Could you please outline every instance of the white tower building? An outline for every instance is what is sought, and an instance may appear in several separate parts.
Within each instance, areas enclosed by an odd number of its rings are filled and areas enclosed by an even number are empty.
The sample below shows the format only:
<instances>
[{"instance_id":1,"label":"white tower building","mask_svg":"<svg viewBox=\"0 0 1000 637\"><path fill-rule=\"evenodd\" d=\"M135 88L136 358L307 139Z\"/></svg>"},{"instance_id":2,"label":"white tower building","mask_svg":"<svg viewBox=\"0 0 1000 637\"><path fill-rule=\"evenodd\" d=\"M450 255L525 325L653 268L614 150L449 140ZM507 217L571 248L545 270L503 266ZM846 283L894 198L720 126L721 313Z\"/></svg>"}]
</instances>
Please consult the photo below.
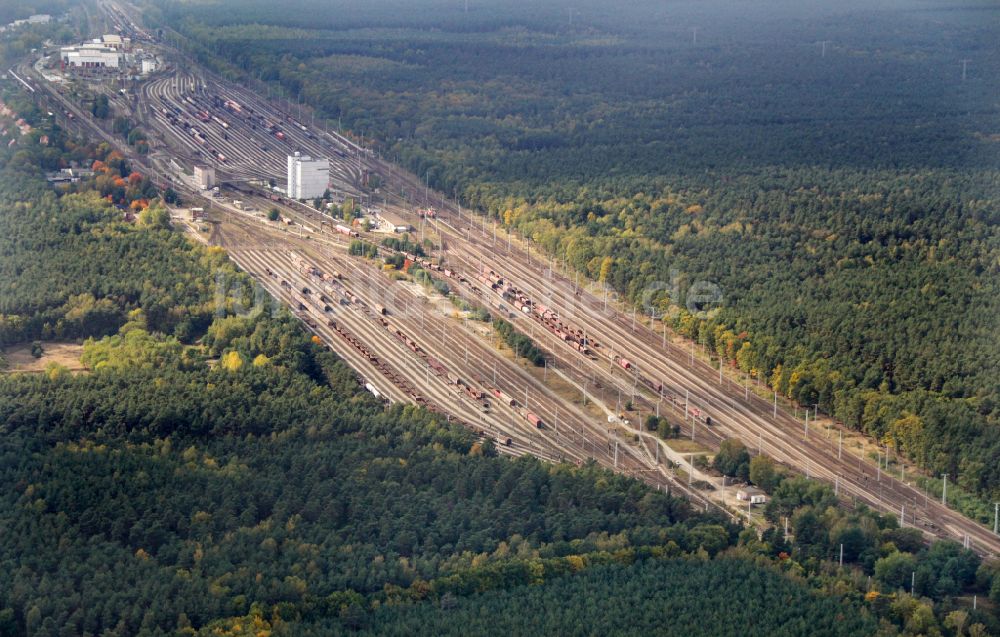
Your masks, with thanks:
<instances>
[{"instance_id":1,"label":"white tower building","mask_svg":"<svg viewBox=\"0 0 1000 637\"><path fill-rule=\"evenodd\" d=\"M309 199L322 196L328 187L329 179L329 161L325 159L314 159L296 152L287 157L287 193L290 198L297 199Z\"/></svg>"}]
</instances>

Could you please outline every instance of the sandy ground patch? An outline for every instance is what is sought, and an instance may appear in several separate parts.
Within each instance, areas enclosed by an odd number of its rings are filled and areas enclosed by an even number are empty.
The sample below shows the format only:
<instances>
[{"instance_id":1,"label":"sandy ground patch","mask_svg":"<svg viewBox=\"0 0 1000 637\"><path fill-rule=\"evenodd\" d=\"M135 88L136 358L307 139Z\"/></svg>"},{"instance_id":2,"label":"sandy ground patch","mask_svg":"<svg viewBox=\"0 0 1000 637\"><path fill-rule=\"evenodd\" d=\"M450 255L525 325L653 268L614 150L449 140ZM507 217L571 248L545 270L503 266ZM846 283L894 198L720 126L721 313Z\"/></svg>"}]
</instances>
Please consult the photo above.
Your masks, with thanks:
<instances>
[{"instance_id":1,"label":"sandy ground patch","mask_svg":"<svg viewBox=\"0 0 1000 637\"><path fill-rule=\"evenodd\" d=\"M42 342L43 354L39 359L31 355L31 343L13 346L4 349L3 354L7 361L7 365L3 372L25 372L36 373L44 371L49 362L55 362L73 371L86 371L80 360L82 352L82 344L70 342Z\"/></svg>"}]
</instances>

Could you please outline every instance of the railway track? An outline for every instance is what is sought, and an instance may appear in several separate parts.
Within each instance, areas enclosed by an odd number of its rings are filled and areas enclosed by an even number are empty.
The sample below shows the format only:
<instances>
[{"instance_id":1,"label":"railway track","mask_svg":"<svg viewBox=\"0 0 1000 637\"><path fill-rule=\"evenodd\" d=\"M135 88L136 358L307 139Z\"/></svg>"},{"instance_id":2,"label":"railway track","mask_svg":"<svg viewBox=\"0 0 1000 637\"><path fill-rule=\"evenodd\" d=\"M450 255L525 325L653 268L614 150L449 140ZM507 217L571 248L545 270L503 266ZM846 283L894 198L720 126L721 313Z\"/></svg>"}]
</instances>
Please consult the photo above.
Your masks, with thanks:
<instances>
[{"instance_id":1,"label":"railway track","mask_svg":"<svg viewBox=\"0 0 1000 637\"><path fill-rule=\"evenodd\" d=\"M385 162L343 136L299 121L279 106L244 87L230 84L190 63L173 78L147 84L140 93L141 111L167 146L194 161L215 159L221 175L239 179L283 177L283 156L292 149L330 158L336 184L352 195L363 194L357 185L367 170L384 175L384 197L394 213L438 234L449 246L443 257L469 280L488 267L513 281L526 295L556 309L565 320L598 337L602 346L596 361L585 356L532 319L520 316L514 327L539 339L566 374L587 386L588 378L627 396L650 411L666 405L699 440L714 446L722 436L733 436L808 475L831 482L843 497L868 504L934 536L965 540L980 553L1000 554L1000 537L857 457L845 457L835 445L813 432L806 434L800 420L699 360L687 351L668 345L666 338L606 305L596 295L550 264L548 277L538 277L545 264L522 241L497 241L495 227L488 233L485 219L462 214L460 207L426 188L419 178ZM496 382L512 392L520 386L534 387L543 419L563 421L572 432L574 419L583 420L575 448L572 435L533 432L522 420L493 419L488 426L517 435L543 457L593 457L608 465L608 434L582 411L561 407L559 416L544 410L545 401L561 402L516 366L497 367ZM372 351L393 353L391 369L409 379L425 370L389 332L366 316L345 312L345 329L359 341L379 343ZM418 341L436 356L453 361L456 346L483 357L482 341L462 329L451 329L439 343L425 334ZM450 386L438 387L427 378L420 388L469 426L484 415ZM647 479L659 470L649 462L645 436L639 446L620 445L619 469ZM223 230L217 230L212 240L229 249L240 266L251 271L262 266ZM359 371L374 378L383 373L352 344L337 350ZM323 238L323 227L308 210L296 210L297 219L314 234L313 244L340 245L333 237ZM419 220L407 204L423 190L425 205L441 206L442 218L436 221ZM22 66L17 75L47 92L82 122L88 118ZM260 119L278 121L285 140L258 130L253 116L239 115L244 108ZM329 343L350 343L314 317L312 329ZM142 29L109 2L110 17L128 29ZM97 127L93 132L126 153L143 170L147 165ZM294 297L257 275L263 287L290 304ZM224 112L215 99L224 95L241 106ZM198 120L178 129L162 109L177 117ZM465 374L481 374L474 364L451 363ZM616 369L616 357L630 360L631 370ZM404 401L408 392L398 388L385 390ZM261 227L246 230L250 236L260 236ZM677 404L682 391L686 397L683 409ZM711 429L699 417L712 417ZM664 403L662 393L670 394L674 400ZM195 126L203 142L189 131ZM667 386L656 392L649 385Z\"/></svg>"},{"instance_id":2,"label":"railway track","mask_svg":"<svg viewBox=\"0 0 1000 637\"><path fill-rule=\"evenodd\" d=\"M752 448L756 448L812 477L824 479L834 485L838 494L849 501L865 503L885 513L898 514L905 525L913 526L931 535L962 540L968 535L970 544L980 549L973 534L968 534L959 526L941 526L934 521L931 509L935 503L915 492L908 497L902 495L898 480L878 470L873 471L864 463L852 464L855 459L837 458L838 463L824 464L813 455L822 452L824 441L811 437L788 444L788 431L768 420L766 412L770 406L755 394L745 391L743 396L719 397L708 392L717 390L714 370L709 369L710 377L704 372L705 365L696 359L693 365L689 353L669 346L662 362L634 351L620 334L637 333L646 328L639 325L615 332L614 327L623 328L620 313L596 317L607 324L606 351L618 352L635 362L636 374L652 368L663 383L678 392L686 386L697 396L699 391L709 393L709 398L692 402L713 418L713 427L699 426L693 418L685 418L686 430L698 433L698 440L713 446L722 438L730 435L742 438ZM646 386L638 383L635 376L625 376L613 366L612 353L606 356L607 368L603 370L600 362L586 358L550 336L546 329L527 330L515 320L522 332L532 334L553 351L556 359L571 369L578 365L596 377L603 378L623 393L644 400L647 408L659 402ZM538 294L555 308L572 296L566 283L546 289L539 289L537 270L531 271L502 253L494 262L529 281L523 288L529 293ZM454 269L456 261L468 279L478 268L470 262L475 255L487 263L482 254L456 254L455 245L463 232L456 228L451 235L441 232L449 240L449 259ZM591 301L589 306L581 302L568 313L569 320L584 321L604 312L602 304ZM645 345L653 352L662 347L658 334L645 339ZM688 414L688 408L681 409L675 400L669 404L674 413ZM464 238L468 241L473 229L467 226ZM724 377L723 388L733 391ZM898 508L892 504L894 499L902 500ZM791 417L779 410L786 421ZM673 363L680 370L670 367L666 363Z\"/></svg>"},{"instance_id":3,"label":"railway track","mask_svg":"<svg viewBox=\"0 0 1000 637\"><path fill-rule=\"evenodd\" d=\"M167 144L192 162L212 165L222 177L239 180L262 179L284 179L287 154L297 151L330 159L331 175L337 187L357 196L354 184L362 180L362 168L348 159L349 143L319 129L312 129L279 110L269 101L237 85L225 83L205 72L177 72L145 82L140 91L144 123L164 139Z\"/></svg>"},{"instance_id":4,"label":"railway track","mask_svg":"<svg viewBox=\"0 0 1000 637\"><path fill-rule=\"evenodd\" d=\"M368 379L385 378L386 367L392 370L391 378L402 379L432 378L425 372L421 372L417 362L407 356L397 341L375 326L360 310L352 308L337 313L336 324L343 327L341 332L313 318L320 308L313 307L312 315L299 310L299 315L313 331L329 343L336 343L338 335L343 341L353 337L356 343L362 343L365 350L381 352L380 360L391 358L392 363L381 368L355 346L351 348L335 347L337 351ZM302 296L295 297L294 289L298 286L308 287L312 282L301 277L287 255L276 252L235 251L233 255L236 262L250 273L261 274L269 270L288 283L290 287L285 287L266 274L256 277L269 292L296 307ZM477 409L444 382L436 384L431 383L423 384L421 390L429 399L426 404L479 431ZM513 439L511 447L518 450L530 451L544 458L555 460L559 455L549 453L544 449L534 449L527 442L523 431L513 431L495 422L492 429ZM411 400L409 381L405 381L399 392L386 392L398 401ZM393 386L401 385L397 381Z\"/></svg>"},{"instance_id":5,"label":"railway track","mask_svg":"<svg viewBox=\"0 0 1000 637\"><path fill-rule=\"evenodd\" d=\"M393 210L416 227L427 222L449 247L444 255L450 265L470 280L486 266L506 276L533 298L540 299L591 334L599 334L604 347L606 368L550 336L548 329L527 327L523 320L513 321L518 330L537 338L563 367L579 370L576 375L600 379L652 412L662 405L661 397L639 381L640 376L664 385L673 396L667 408L684 416L685 432L692 432L699 441L715 447L723 437L739 437L748 445L812 477L826 480L848 502L862 502L885 513L898 515L904 524L919 528L930 535L966 541L982 553L998 553L998 541L989 531L932 501L912 487L852 457L846 458L815 432L805 437L801 423L782 408L775 415L774 405L724 376L720 385L717 371L654 333L639 320L634 326L621 312L605 310L605 303L552 267L548 277L538 277L543 264L516 242L495 241L483 222L459 213L453 205L445 204L443 220L423 221L408 210ZM614 368L614 355L627 358L634 363L631 377ZM690 417L690 406L713 420L712 429ZM299 211L301 220L315 219L309 212ZM683 391L687 404L682 409L677 403Z\"/></svg>"},{"instance_id":6,"label":"railway track","mask_svg":"<svg viewBox=\"0 0 1000 637\"><path fill-rule=\"evenodd\" d=\"M544 459L580 463L592 458L605 465L634 475L661 488L685 492L689 488L677 480L663 463L658 463L640 448L619 441L617 453L606 431L595 424L594 419L573 406L559 405L561 400L517 365L496 355L481 339L463 329L446 324L450 319L435 316L413 297L397 303L414 314L406 316L408 325L431 322L436 328L415 331L414 341L422 351L446 364L449 369L478 385L487 396L493 388L514 396L528 386L532 403L522 409L520 402L514 409L505 409L502 401L494 401L488 416L478 411L479 407L451 383L431 374L427 365L401 344L378 319L360 309L363 304L357 303L338 313L338 322L402 368L398 371L418 383L431 406L454 416L456 420L500 442L500 448L508 437L515 452L529 452ZM245 269L270 282L265 286L271 293L293 305L299 301L289 292L299 286L317 285L315 278L304 277L295 257L284 251L242 251L232 243L224 242L233 252L234 260ZM295 247L319 264L334 267L347 274L351 292L370 308L392 295L388 288L399 287L373 270L346 256L333 260L328 250L316 256L318 248L313 244ZM368 378L374 377L374 371L356 356L335 346L340 354ZM547 427L535 430L523 417L527 407L541 415ZM333 334L315 319L310 328L331 344L337 342ZM294 286L285 289L267 274L268 269ZM692 489L689 495L706 506L712 506L698 491ZM393 397L399 400L413 399L404 391ZM444 337L436 337L438 325L442 325ZM480 363L495 358L494 367Z\"/></svg>"},{"instance_id":7,"label":"railway track","mask_svg":"<svg viewBox=\"0 0 1000 637\"><path fill-rule=\"evenodd\" d=\"M448 261L467 275L478 270L477 262L486 264L509 277L535 298L545 298L547 305L558 309L567 308L566 315L572 320L587 327L590 334L599 334L606 348L633 361L636 372L686 390L696 397L695 402L723 433L741 438L753 449L759 445L765 453L800 470L807 475L833 484L840 495L850 497L888 514L896 514L907 525L921 529L930 535L965 541L981 552L997 554L1000 540L986 529L928 498L913 487L855 458L844 458L837 447L814 431L807 435L802 422L741 386L734 389L724 376L722 383L716 382L717 370L675 347L664 347L663 339L638 321L634 327L623 313L616 311L607 312L599 299L554 270L549 280L538 276L539 259L531 268L531 258L522 247L513 242L509 250L501 241L495 243L468 217L461 219L453 208L447 222L434 221L435 229L449 243ZM575 350L565 347L567 355L580 355Z\"/></svg>"}]
</instances>

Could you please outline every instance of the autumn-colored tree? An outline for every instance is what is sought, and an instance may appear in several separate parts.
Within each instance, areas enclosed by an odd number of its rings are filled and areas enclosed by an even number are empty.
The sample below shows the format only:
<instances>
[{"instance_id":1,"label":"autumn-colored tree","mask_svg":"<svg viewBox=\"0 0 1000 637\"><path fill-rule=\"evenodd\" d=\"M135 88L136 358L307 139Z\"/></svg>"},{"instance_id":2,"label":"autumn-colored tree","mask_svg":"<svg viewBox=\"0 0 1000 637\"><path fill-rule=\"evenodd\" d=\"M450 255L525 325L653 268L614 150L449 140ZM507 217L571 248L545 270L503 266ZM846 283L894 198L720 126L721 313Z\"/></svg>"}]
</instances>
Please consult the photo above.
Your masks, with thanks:
<instances>
[{"instance_id":1,"label":"autumn-colored tree","mask_svg":"<svg viewBox=\"0 0 1000 637\"><path fill-rule=\"evenodd\" d=\"M236 372L243 366L244 362L240 353L234 349L228 352L221 358L220 363L221 367L231 372Z\"/></svg>"},{"instance_id":2,"label":"autumn-colored tree","mask_svg":"<svg viewBox=\"0 0 1000 637\"><path fill-rule=\"evenodd\" d=\"M611 273L611 270L614 264L614 260L610 256L606 256L601 260L599 275L599 282L606 283Z\"/></svg>"}]
</instances>

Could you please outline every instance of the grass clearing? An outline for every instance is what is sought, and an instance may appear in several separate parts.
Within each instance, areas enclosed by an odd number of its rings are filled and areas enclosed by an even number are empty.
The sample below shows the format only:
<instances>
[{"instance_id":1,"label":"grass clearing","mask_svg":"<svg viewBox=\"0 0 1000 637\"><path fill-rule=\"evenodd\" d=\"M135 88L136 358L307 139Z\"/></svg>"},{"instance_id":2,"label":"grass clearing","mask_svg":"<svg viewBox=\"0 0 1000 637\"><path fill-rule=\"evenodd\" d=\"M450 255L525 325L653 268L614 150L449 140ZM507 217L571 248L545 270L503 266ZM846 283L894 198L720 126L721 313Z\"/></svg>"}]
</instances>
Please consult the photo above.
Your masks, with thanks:
<instances>
[{"instance_id":1,"label":"grass clearing","mask_svg":"<svg viewBox=\"0 0 1000 637\"><path fill-rule=\"evenodd\" d=\"M713 453L712 450L700 443L684 438L665 439L665 443L672 449L677 452L682 453L707 454Z\"/></svg>"}]
</instances>

